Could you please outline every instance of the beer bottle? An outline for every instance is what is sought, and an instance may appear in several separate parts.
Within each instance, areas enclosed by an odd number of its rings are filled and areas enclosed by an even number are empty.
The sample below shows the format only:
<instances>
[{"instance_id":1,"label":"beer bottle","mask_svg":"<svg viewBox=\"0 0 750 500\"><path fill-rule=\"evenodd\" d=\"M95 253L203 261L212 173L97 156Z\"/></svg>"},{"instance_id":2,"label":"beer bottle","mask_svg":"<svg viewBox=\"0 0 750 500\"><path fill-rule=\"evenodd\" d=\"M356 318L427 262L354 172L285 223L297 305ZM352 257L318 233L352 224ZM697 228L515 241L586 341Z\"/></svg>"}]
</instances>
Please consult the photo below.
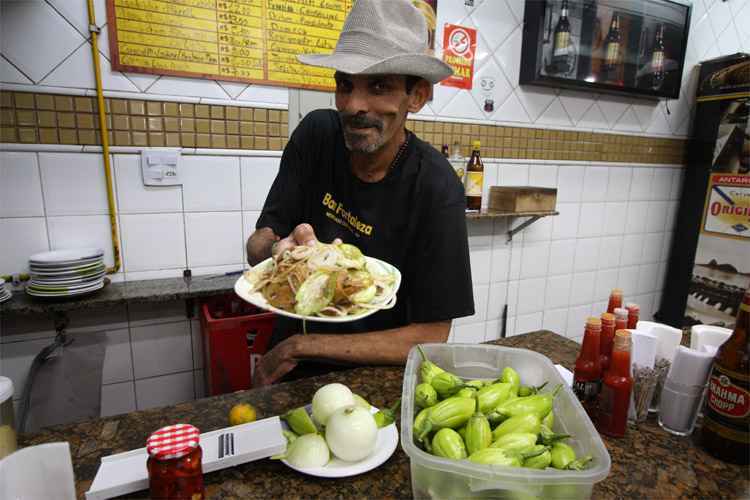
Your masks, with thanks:
<instances>
[{"instance_id":1,"label":"beer bottle","mask_svg":"<svg viewBox=\"0 0 750 500\"><path fill-rule=\"evenodd\" d=\"M466 174L465 189L467 205L467 210L479 211L481 208L483 184L483 163L480 156L480 141L474 140L472 146L472 153L467 165Z\"/></svg>"},{"instance_id":2,"label":"beer bottle","mask_svg":"<svg viewBox=\"0 0 750 500\"><path fill-rule=\"evenodd\" d=\"M449 148L447 144L443 144L442 147L441 151L442 155L446 158L449 158Z\"/></svg>"},{"instance_id":3,"label":"beer bottle","mask_svg":"<svg viewBox=\"0 0 750 500\"><path fill-rule=\"evenodd\" d=\"M617 83L617 72L621 54L621 44L620 21L619 14L614 14L612 18L605 44L605 58L603 66L604 79L612 83Z\"/></svg>"},{"instance_id":4,"label":"beer bottle","mask_svg":"<svg viewBox=\"0 0 750 500\"><path fill-rule=\"evenodd\" d=\"M742 465L748 464L750 456L750 350L748 332L750 328L750 288L745 291L740 307L734 331L729 339L718 349L709 378L708 397L704 417L702 433L702 445L712 455L724 461Z\"/></svg>"},{"instance_id":5,"label":"beer bottle","mask_svg":"<svg viewBox=\"0 0 750 500\"><path fill-rule=\"evenodd\" d=\"M654 90L658 90L663 85L665 74L665 50L663 38L664 38L664 25L663 23L658 26L656 31L653 51L651 59L652 87Z\"/></svg>"},{"instance_id":6,"label":"beer bottle","mask_svg":"<svg viewBox=\"0 0 750 500\"><path fill-rule=\"evenodd\" d=\"M568 0L563 0L559 18L554 31L552 56L551 61L554 72L560 74L566 74L569 70L569 54L570 36L571 32L570 27L570 23L568 17Z\"/></svg>"}]
</instances>

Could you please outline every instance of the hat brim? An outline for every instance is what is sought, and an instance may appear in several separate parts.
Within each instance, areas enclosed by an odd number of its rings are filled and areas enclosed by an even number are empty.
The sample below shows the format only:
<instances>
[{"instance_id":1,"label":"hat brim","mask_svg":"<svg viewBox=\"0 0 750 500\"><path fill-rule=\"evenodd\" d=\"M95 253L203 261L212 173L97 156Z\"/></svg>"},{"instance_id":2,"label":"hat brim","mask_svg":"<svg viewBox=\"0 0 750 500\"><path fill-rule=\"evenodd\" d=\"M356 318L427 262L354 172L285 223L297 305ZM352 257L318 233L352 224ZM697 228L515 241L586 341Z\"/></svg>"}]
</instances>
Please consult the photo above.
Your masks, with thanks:
<instances>
[{"instance_id":1,"label":"hat brim","mask_svg":"<svg viewBox=\"0 0 750 500\"><path fill-rule=\"evenodd\" d=\"M434 84L438 83L453 74L453 68L435 57L423 54L402 54L383 59L379 59L357 54L331 53L333 54L304 54L296 56L299 61L309 65L330 68L345 73L354 75L361 74L398 74L419 76Z\"/></svg>"}]
</instances>

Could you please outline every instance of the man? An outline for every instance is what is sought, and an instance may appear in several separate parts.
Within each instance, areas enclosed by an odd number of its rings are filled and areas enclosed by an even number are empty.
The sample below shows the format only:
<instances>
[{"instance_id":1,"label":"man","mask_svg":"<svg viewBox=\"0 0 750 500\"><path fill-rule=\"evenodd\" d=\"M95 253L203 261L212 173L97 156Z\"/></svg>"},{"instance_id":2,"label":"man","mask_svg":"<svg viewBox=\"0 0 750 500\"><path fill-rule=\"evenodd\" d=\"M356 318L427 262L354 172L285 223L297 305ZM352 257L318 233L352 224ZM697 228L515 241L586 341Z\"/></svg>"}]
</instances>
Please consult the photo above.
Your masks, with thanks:
<instances>
[{"instance_id":1,"label":"man","mask_svg":"<svg viewBox=\"0 0 750 500\"><path fill-rule=\"evenodd\" d=\"M255 385L271 384L285 376L309 375L358 364L403 364L414 344L447 341L452 319L474 313L465 218L465 197L462 185L443 156L404 128L408 112L419 112L430 95L431 85L451 75L451 68L438 59L427 55L427 30L423 15L407 0L357 0L347 19L333 54L297 56L303 63L335 69L337 112L323 109L310 113L295 130L283 154L280 168L255 229L246 245L250 265L299 245L338 241L354 244L366 255L389 262L402 272L402 282L394 309L380 311L364 319L346 323L307 322L308 335L302 335L301 322L279 316L269 351L260 361L254 375Z\"/></svg>"}]
</instances>

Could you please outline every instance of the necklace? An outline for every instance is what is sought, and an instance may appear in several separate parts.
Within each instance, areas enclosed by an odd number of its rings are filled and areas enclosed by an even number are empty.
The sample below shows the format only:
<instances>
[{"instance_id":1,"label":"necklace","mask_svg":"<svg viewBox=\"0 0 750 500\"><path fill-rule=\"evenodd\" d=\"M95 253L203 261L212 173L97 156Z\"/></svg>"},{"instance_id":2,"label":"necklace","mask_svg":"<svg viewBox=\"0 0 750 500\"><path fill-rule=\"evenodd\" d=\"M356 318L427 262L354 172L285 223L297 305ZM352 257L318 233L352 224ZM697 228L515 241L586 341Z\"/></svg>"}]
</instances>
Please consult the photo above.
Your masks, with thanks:
<instances>
[{"instance_id":1,"label":"necklace","mask_svg":"<svg viewBox=\"0 0 750 500\"><path fill-rule=\"evenodd\" d=\"M400 162L409 144L411 137L411 133L409 130L405 130L406 137L404 141L399 148L396 155L390 165L387 171L390 171L396 167Z\"/></svg>"}]
</instances>

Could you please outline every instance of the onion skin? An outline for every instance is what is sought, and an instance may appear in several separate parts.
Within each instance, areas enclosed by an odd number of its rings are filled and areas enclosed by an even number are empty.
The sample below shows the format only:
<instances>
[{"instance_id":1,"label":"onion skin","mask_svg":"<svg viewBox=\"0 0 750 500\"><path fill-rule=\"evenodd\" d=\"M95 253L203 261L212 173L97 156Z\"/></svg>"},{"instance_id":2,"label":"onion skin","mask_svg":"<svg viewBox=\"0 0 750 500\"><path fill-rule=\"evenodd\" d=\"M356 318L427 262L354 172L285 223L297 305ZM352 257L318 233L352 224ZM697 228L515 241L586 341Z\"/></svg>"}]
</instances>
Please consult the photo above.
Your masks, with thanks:
<instances>
[{"instance_id":1,"label":"onion skin","mask_svg":"<svg viewBox=\"0 0 750 500\"><path fill-rule=\"evenodd\" d=\"M329 419L326 429L326 441L332 453L342 460L352 462L360 461L370 455L376 446L378 428L374 418L370 412L360 407L351 406L337 410Z\"/></svg>"}]
</instances>

